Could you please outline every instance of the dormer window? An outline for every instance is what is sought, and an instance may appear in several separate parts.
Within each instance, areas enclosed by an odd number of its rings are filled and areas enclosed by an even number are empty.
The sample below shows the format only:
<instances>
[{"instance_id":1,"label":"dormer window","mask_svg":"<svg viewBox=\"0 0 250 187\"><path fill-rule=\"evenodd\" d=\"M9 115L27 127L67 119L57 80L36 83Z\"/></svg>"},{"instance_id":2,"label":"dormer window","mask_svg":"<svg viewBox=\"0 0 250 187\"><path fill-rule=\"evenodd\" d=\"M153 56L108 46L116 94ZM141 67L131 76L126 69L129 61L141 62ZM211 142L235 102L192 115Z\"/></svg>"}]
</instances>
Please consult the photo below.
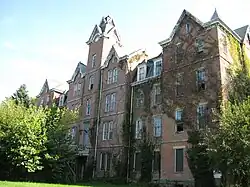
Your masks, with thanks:
<instances>
[{"instance_id":1,"label":"dormer window","mask_svg":"<svg viewBox=\"0 0 250 187\"><path fill-rule=\"evenodd\" d=\"M137 80L140 81L146 78L146 65L141 65L143 66L139 66L138 69Z\"/></svg>"},{"instance_id":2,"label":"dormer window","mask_svg":"<svg viewBox=\"0 0 250 187\"><path fill-rule=\"evenodd\" d=\"M158 60L154 62L154 75L157 76L161 74L162 68L162 60Z\"/></svg>"}]
</instances>

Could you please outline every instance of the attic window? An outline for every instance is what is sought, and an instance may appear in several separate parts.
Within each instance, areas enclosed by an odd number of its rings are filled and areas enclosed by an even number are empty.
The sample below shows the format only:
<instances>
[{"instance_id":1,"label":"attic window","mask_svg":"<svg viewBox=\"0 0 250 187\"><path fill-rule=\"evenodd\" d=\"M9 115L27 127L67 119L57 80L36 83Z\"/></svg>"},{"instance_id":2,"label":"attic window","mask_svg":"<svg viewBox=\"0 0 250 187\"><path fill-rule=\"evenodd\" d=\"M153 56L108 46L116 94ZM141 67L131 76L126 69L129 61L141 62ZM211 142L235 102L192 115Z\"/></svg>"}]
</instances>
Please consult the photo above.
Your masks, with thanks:
<instances>
[{"instance_id":1,"label":"attic window","mask_svg":"<svg viewBox=\"0 0 250 187\"><path fill-rule=\"evenodd\" d=\"M140 81L146 78L146 66L144 65L142 66L140 66L138 67L137 80Z\"/></svg>"},{"instance_id":2,"label":"attic window","mask_svg":"<svg viewBox=\"0 0 250 187\"><path fill-rule=\"evenodd\" d=\"M185 27L186 31L186 34L190 33L190 24L188 23L187 22Z\"/></svg>"}]
</instances>

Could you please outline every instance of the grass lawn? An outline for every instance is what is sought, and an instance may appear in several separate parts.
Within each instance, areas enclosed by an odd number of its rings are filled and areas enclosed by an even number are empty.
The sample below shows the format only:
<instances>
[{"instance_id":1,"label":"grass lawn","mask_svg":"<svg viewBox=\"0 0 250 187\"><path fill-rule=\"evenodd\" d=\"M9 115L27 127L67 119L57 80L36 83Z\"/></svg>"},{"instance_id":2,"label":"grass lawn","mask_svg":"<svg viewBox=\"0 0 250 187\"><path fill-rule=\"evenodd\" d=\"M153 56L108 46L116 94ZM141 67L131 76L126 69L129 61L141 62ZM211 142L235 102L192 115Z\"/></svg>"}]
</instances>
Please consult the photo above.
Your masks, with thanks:
<instances>
[{"instance_id":1,"label":"grass lawn","mask_svg":"<svg viewBox=\"0 0 250 187\"><path fill-rule=\"evenodd\" d=\"M14 182L0 181L0 187L126 187L124 186L128 187L130 185L114 185L101 183L97 183L82 185L70 185L54 184L38 183L21 182Z\"/></svg>"}]
</instances>

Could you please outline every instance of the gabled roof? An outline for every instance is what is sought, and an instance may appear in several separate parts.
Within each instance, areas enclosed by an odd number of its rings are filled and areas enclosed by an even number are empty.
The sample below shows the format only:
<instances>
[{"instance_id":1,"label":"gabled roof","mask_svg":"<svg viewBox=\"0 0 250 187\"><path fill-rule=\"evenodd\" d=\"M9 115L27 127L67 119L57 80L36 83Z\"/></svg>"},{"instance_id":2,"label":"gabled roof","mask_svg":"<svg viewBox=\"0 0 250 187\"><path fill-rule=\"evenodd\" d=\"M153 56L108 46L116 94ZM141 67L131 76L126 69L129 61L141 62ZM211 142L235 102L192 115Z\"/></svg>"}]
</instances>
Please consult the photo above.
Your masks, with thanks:
<instances>
[{"instance_id":1,"label":"gabled roof","mask_svg":"<svg viewBox=\"0 0 250 187\"><path fill-rule=\"evenodd\" d=\"M52 91L59 92L57 93L62 93L68 89L68 85L65 83L61 83L55 80L50 80L46 79L40 92L37 97L41 97L39 96L45 91L43 90L47 89L47 92Z\"/></svg>"},{"instance_id":2,"label":"gabled roof","mask_svg":"<svg viewBox=\"0 0 250 187\"><path fill-rule=\"evenodd\" d=\"M242 39L243 40L244 40L250 27L248 26L250 25L245 25L247 26L244 26L234 30Z\"/></svg>"},{"instance_id":3,"label":"gabled roof","mask_svg":"<svg viewBox=\"0 0 250 187\"><path fill-rule=\"evenodd\" d=\"M77 65L77 66L70 80L67 81L67 83L69 83L75 81L75 79L78 73L82 74L81 75L82 78L85 74L86 70L86 65L82 64L84 63L79 62Z\"/></svg>"},{"instance_id":4,"label":"gabled roof","mask_svg":"<svg viewBox=\"0 0 250 187\"><path fill-rule=\"evenodd\" d=\"M107 36L112 30L114 34L113 36L117 37L116 38L118 43L120 44L121 41L120 36L116 28L113 18L110 18L112 17L108 15L108 16L102 18L99 25L95 25L95 26L88 41L85 43L89 44L93 41L96 35L103 36Z\"/></svg>"},{"instance_id":5,"label":"gabled roof","mask_svg":"<svg viewBox=\"0 0 250 187\"><path fill-rule=\"evenodd\" d=\"M187 16L192 19L201 26L205 28L207 28L213 25L218 24L220 25L230 32L238 41L242 41L242 38L234 31L229 27L220 19L218 15L217 11L216 9L212 16L210 21L209 21L205 23L202 22L190 13L184 9L184 10L181 15L174 28L169 38L158 43L162 46L162 47L166 45L171 42L180 25L181 21L183 20L185 16Z\"/></svg>"},{"instance_id":6,"label":"gabled roof","mask_svg":"<svg viewBox=\"0 0 250 187\"><path fill-rule=\"evenodd\" d=\"M173 38L179 28L180 24L183 20L185 17L186 16L187 16L192 19L197 23L202 26L203 24L202 22L186 10L184 9L181 15L173 29L170 35L170 37L165 40L164 40L158 43L161 45L168 43L171 41L172 41Z\"/></svg>"}]
</instances>

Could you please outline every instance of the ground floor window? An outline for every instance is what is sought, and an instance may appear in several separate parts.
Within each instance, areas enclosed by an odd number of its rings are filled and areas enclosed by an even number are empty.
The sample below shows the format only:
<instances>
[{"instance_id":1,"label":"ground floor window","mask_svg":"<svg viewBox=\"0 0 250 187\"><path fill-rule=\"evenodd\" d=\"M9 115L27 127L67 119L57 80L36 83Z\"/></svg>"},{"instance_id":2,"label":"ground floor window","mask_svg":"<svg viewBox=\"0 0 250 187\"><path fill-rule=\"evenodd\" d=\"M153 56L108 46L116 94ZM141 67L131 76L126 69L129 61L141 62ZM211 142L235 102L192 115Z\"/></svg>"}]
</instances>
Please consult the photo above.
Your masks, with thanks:
<instances>
[{"instance_id":1,"label":"ground floor window","mask_svg":"<svg viewBox=\"0 0 250 187\"><path fill-rule=\"evenodd\" d=\"M175 172L183 172L184 166L184 148L176 148L175 151Z\"/></svg>"}]
</instances>

